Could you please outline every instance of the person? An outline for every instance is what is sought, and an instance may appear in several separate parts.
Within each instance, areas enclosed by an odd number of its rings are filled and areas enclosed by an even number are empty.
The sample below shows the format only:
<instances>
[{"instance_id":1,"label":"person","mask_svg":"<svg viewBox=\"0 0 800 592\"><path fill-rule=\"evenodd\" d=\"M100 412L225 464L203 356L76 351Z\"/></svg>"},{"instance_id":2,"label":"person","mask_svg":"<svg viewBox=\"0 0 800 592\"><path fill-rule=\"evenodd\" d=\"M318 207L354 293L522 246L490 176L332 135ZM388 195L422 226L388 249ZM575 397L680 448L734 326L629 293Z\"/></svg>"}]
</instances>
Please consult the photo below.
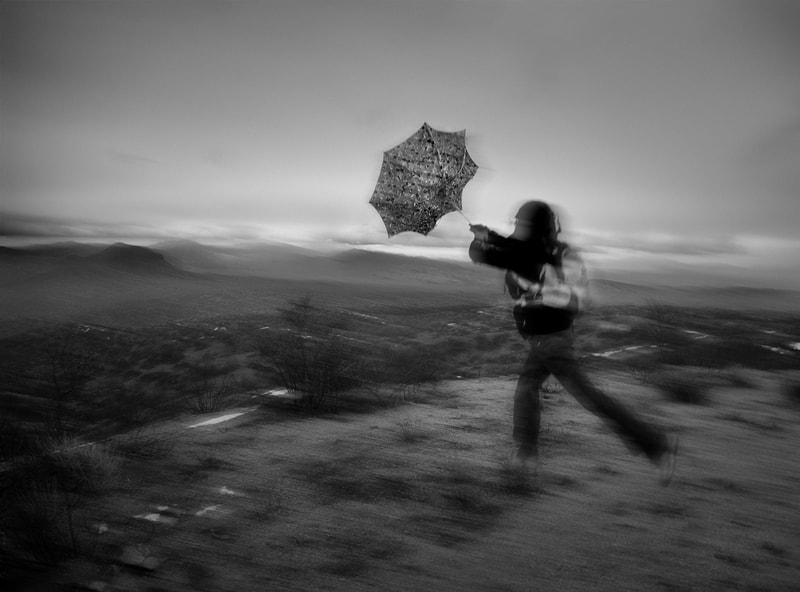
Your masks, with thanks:
<instances>
[{"instance_id":1,"label":"person","mask_svg":"<svg viewBox=\"0 0 800 592\"><path fill-rule=\"evenodd\" d=\"M661 482L666 485L672 478L677 450L677 439L641 419L595 386L587 377L574 353L574 318L587 307L589 294L586 268L578 253L567 244L557 239L561 230L557 214L546 202L532 201L523 204L516 215L514 232L506 238L482 225L470 225L474 238L469 247L471 261L506 270L505 281L509 294L514 298L513 315L519 333L531 346L516 386L513 409L513 438L517 445L516 458L519 463L536 465L538 461L538 443L541 417L540 386L552 374L579 403L603 419L635 450L641 451L660 468Z\"/></svg>"}]
</instances>

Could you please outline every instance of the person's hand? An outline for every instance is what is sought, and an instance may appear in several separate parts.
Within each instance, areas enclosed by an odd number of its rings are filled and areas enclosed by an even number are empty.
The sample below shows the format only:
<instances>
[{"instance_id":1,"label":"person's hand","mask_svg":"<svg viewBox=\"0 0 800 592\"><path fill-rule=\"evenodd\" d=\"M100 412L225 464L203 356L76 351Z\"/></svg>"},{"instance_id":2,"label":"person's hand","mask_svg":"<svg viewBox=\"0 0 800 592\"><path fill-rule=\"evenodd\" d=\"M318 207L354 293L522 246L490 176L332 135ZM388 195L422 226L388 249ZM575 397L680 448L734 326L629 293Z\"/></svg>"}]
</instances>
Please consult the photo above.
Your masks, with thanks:
<instances>
[{"instance_id":1,"label":"person's hand","mask_svg":"<svg viewBox=\"0 0 800 592\"><path fill-rule=\"evenodd\" d=\"M470 224L470 230L473 232L475 240L483 242L487 242L489 238L489 231L488 227L478 224L474 225Z\"/></svg>"},{"instance_id":2,"label":"person's hand","mask_svg":"<svg viewBox=\"0 0 800 592\"><path fill-rule=\"evenodd\" d=\"M552 286L545 286L542 290L542 300L543 304L549 307L560 308L565 309L569 307L572 295L570 288L564 285L556 285Z\"/></svg>"}]
</instances>

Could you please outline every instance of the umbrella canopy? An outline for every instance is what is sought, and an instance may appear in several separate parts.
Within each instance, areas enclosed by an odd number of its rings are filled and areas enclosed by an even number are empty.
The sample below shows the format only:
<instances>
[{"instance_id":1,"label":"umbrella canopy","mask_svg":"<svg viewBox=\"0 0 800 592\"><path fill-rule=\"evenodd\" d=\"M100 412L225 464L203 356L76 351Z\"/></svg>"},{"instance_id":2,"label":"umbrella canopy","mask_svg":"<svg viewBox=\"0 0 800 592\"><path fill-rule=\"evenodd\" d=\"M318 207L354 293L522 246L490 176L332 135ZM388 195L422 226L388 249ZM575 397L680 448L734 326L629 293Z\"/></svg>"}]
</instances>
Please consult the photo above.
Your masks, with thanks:
<instances>
[{"instance_id":1,"label":"umbrella canopy","mask_svg":"<svg viewBox=\"0 0 800 592\"><path fill-rule=\"evenodd\" d=\"M370 203L379 213L386 227L389 237L404 231L412 231L427 235L434 227L441 217L450 212L462 210L462 192L466 184L475 174L478 167L467 152L465 141L465 130L451 133L435 130L425 123L416 133L400 144L384 153L381 171Z\"/></svg>"}]
</instances>

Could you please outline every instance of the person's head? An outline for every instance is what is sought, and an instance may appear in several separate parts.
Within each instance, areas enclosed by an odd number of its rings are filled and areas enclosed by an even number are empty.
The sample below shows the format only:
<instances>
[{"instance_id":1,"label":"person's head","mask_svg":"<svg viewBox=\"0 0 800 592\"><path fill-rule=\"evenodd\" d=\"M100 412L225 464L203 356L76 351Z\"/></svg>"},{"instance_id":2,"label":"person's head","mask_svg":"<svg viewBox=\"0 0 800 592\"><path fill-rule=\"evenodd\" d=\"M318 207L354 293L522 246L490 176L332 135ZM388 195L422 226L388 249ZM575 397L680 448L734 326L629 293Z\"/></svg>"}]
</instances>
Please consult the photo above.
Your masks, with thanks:
<instances>
[{"instance_id":1,"label":"person's head","mask_svg":"<svg viewBox=\"0 0 800 592\"><path fill-rule=\"evenodd\" d=\"M539 201L529 201L522 205L515 216L515 228L512 234L514 238L525 241L533 241L547 243L556 242L560 227L557 215L547 203Z\"/></svg>"}]
</instances>

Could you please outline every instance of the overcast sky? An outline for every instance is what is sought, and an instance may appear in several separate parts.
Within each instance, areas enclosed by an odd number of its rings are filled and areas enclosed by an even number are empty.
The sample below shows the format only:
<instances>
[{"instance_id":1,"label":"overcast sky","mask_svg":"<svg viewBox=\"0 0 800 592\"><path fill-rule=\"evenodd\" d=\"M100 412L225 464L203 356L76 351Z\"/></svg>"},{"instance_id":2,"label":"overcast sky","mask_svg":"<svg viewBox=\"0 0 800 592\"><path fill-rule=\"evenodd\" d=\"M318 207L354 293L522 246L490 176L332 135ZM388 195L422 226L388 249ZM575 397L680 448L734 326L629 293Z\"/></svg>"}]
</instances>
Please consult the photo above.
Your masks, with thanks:
<instances>
[{"instance_id":1,"label":"overcast sky","mask_svg":"<svg viewBox=\"0 0 800 592\"><path fill-rule=\"evenodd\" d=\"M467 221L454 212L428 237L397 236L388 242L379 215L368 205L384 152L427 123L446 132L466 129L467 147L480 169L463 193L463 213L468 219L506 230L517 206L527 199L548 200L561 208L565 225L587 244L654 251L697 250L712 254L757 254L796 259L800 205L800 1L787 0L353 0L86 2L0 1L0 187L2 230L8 239L13 234L305 239L445 246L468 243Z\"/></svg>"}]
</instances>

